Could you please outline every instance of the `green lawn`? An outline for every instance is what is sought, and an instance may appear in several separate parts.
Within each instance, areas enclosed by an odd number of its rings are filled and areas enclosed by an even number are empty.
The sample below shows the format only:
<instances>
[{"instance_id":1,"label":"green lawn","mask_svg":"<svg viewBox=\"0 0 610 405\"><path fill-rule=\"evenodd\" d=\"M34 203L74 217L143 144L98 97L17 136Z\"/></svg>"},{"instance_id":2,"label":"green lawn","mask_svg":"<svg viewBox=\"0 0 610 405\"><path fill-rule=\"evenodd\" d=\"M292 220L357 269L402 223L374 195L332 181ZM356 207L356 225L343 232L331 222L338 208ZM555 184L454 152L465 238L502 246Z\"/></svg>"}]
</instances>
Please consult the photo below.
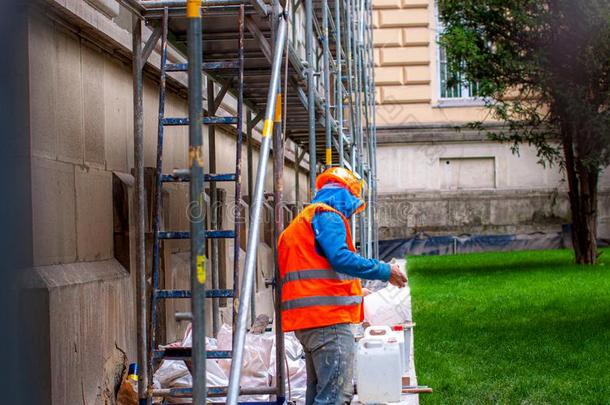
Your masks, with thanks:
<instances>
[{"instance_id":1,"label":"green lawn","mask_svg":"<svg viewBox=\"0 0 610 405\"><path fill-rule=\"evenodd\" d=\"M408 263L415 328L415 357L419 384L432 386L433 395L420 395L422 404L610 404L610 249L606 249L600 259L601 264L594 267L579 267L573 264L572 251L566 250L475 254L451 256L408 257Z\"/></svg>"}]
</instances>

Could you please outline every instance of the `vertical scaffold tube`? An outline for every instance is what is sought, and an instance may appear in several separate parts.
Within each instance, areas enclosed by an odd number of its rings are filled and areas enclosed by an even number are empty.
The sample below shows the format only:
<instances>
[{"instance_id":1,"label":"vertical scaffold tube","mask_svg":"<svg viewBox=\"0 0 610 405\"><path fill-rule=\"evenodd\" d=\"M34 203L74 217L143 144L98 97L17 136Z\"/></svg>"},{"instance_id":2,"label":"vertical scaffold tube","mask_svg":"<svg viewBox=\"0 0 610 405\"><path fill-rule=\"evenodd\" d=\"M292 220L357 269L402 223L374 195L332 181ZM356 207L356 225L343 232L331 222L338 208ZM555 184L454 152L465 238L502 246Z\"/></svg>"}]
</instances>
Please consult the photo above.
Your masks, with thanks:
<instances>
[{"instance_id":1,"label":"vertical scaffold tube","mask_svg":"<svg viewBox=\"0 0 610 405\"><path fill-rule=\"evenodd\" d=\"M132 19L133 25L132 42L133 50L133 79L134 135L134 172L135 177L134 210L136 221L135 226L136 244L135 261L137 280L136 284L138 305L137 322L138 363L140 367L138 386L138 394L140 405L146 404L147 400L148 371L147 362L147 347L148 343L147 332L147 286L145 262L145 227L144 196L144 165L143 142L143 84L142 61L142 22L135 14Z\"/></svg>"},{"instance_id":2,"label":"vertical scaffold tube","mask_svg":"<svg viewBox=\"0 0 610 405\"><path fill-rule=\"evenodd\" d=\"M307 95L308 111L308 119L309 129L308 133L309 151L310 181L310 194L309 199L312 199L316 191L316 168L317 164L316 153L316 134L315 123L316 119L315 108L315 95L316 91L314 86L314 64L313 35L313 0L305 0L306 38L307 83L308 91Z\"/></svg>"},{"instance_id":3,"label":"vertical scaffold tube","mask_svg":"<svg viewBox=\"0 0 610 405\"><path fill-rule=\"evenodd\" d=\"M191 257L190 261L192 297L191 302L193 343L192 348L193 404L204 405L206 401L206 358L205 335L205 288L207 260L205 253L205 204L204 189L202 125L203 121L202 94L202 41L201 0L188 0L187 5L188 32L187 36L188 74L189 94L188 98L189 118L189 164L191 177L190 182L190 207Z\"/></svg>"},{"instance_id":4,"label":"vertical scaffold tube","mask_svg":"<svg viewBox=\"0 0 610 405\"><path fill-rule=\"evenodd\" d=\"M345 167L344 144L344 136L343 129L344 125L343 120L343 100L344 96L343 93L342 60L342 41L341 34L342 30L341 19L341 6L342 2L339 0L335 0L335 20L336 64L336 87L335 114L337 118L337 129L339 141L339 162L341 167Z\"/></svg>"},{"instance_id":5,"label":"vertical scaffold tube","mask_svg":"<svg viewBox=\"0 0 610 405\"><path fill-rule=\"evenodd\" d=\"M332 134L331 121L331 112L330 105L331 101L330 92L330 56L329 41L328 0L322 0L322 35L323 57L323 75L324 97L325 138L325 163L326 167L332 167L332 145L331 138Z\"/></svg>"},{"instance_id":6,"label":"vertical scaffold tube","mask_svg":"<svg viewBox=\"0 0 610 405\"><path fill-rule=\"evenodd\" d=\"M285 357L285 346L284 335L281 326L281 284L277 246L277 242L284 227L283 205L284 171L284 139L282 123L284 114L281 93L282 95L282 85L280 81L277 87L276 103L274 116L273 139L273 180L274 202L274 237L275 245L273 250L274 254L274 317L276 345L275 344L276 356L276 369L277 403L284 403L286 398L284 381L286 372ZM273 12L272 16L273 20L273 29L274 49L277 45L275 40L278 34L278 26L281 10L280 2L277 0L272 0Z\"/></svg>"},{"instance_id":7,"label":"vertical scaffold tube","mask_svg":"<svg viewBox=\"0 0 610 405\"><path fill-rule=\"evenodd\" d=\"M219 219L218 190L216 181L209 184L210 200L210 229L215 230L219 229ZM219 289L219 257L220 255L218 239L211 239L211 244L212 288L216 290ZM208 128L209 172L216 173L216 135L215 126L211 124ZM212 117L216 115L215 95L215 87L213 82L208 76L206 85L207 91L208 116ZM212 328L213 336L217 335L220 325L219 302L219 298L212 298Z\"/></svg>"},{"instance_id":8,"label":"vertical scaffold tube","mask_svg":"<svg viewBox=\"0 0 610 405\"><path fill-rule=\"evenodd\" d=\"M281 17L279 24L274 49L273 62L262 135L262 140L254 194L251 225L249 230L244 273L241 288L241 298L239 302L238 318L235 332L227 400L227 404L236 405L239 396L241 371L249 311L251 294L253 289L254 275L259 238L260 222L262 210L267 163L268 164L277 94L280 79L282 56L286 39L287 25L285 17Z\"/></svg>"}]
</instances>

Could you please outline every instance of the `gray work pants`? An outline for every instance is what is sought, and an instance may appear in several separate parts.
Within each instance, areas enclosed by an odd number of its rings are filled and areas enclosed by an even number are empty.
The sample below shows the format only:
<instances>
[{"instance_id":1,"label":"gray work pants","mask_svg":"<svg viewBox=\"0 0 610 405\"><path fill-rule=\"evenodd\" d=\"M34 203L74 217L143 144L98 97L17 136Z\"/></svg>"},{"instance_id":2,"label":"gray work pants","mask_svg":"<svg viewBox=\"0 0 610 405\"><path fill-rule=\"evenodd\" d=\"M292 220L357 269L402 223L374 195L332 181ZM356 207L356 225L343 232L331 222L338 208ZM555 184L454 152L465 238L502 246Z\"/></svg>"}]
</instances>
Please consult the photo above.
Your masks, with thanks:
<instances>
[{"instance_id":1,"label":"gray work pants","mask_svg":"<svg viewBox=\"0 0 610 405\"><path fill-rule=\"evenodd\" d=\"M307 383L306 405L336 405L350 403L353 395L353 384L352 380L355 351L355 343L350 324L338 324L329 326L296 331L296 336L303 346L306 357Z\"/></svg>"}]
</instances>

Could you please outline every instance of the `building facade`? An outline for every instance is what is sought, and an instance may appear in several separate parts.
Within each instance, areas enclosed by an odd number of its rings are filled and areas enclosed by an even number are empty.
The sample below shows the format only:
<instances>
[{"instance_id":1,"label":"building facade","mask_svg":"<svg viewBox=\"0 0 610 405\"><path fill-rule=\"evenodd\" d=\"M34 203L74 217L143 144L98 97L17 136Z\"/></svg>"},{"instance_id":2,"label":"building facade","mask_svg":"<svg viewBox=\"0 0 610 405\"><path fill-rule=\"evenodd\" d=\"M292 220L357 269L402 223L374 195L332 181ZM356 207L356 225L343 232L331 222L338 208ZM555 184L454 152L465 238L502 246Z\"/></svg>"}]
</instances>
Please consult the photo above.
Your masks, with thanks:
<instances>
[{"instance_id":1,"label":"building facade","mask_svg":"<svg viewBox=\"0 0 610 405\"><path fill-rule=\"evenodd\" d=\"M491 118L477 94L476 84L450 86L447 79L452 76L447 67L444 53L436 41L441 30L435 0L374 0L375 75L377 104L379 213L380 217L380 239L408 238L419 233L434 235L551 233L560 231L562 225L570 222L566 182L557 167L545 168L539 165L535 150L523 145L518 156L512 153L509 145L489 141L485 133L462 128L467 122L482 121L492 129L502 129ZM610 169L600 179L599 236L610 238Z\"/></svg>"},{"instance_id":2,"label":"building facade","mask_svg":"<svg viewBox=\"0 0 610 405\"><path fill-rule=\"evenodd\" d=\"M23 9L27 23L27 95L31 181L33 251L33 275L24 296L24 308L44 315L31 348L37 365L31 377L41 388L40 404L114 404L115 387L127 364L136 361L136 289L133 197L133 102L131 12L114 0L39 0ZM152 187L157 145L160 48L157 44L144 70L144 162L146 174L147 243L146 268L150 270L153 195ZM273 290L266 282L274 275L272 205L266 204L257 260L256 301L257 314L273 315ZM188 289L190 281L190 260L189 241L166 241L162 255L163 286L168 289ZM163 204L163 229L176 231L189 229L187 182L164 185ZM283 191L288 202L308 195L307 159L302 159L297 170L295 145L287 141ZM188 127L167 127L165 131L163 172L188 167ZM169 300L161 305L162 342L172 342L182 338L187 322L175 320L175 312L190 311L190 300ZM219 127L216 131L217 173L227 173L235 170L236 131ZM167 87L166 114L178 117L188 116L186 74L175 74ZM233 270L233 240L220 241L220 288L232 288ZM220 183L222 229L233 229L233 183ZM248 164L244 145L241 212L248 217ZM236 115L236 100L228 94L223 101L217 115ZM252 167L257 168L262 123L253 134ZM220 322L231 323L232 301L222 300ZM167 55L170 63L184 63L184 57L171 45ZM207 329L212 336L212 305L207 305ZM205 168L209 161L207 128L204 128ZM243 261L247 228L244 224L241 243ZM273 189L270 165L266 186L267 192ZM145 26L143 37L147 39L153 30ZM206 288L212 288L210 276Z\"/></svg>"}]
</instances>

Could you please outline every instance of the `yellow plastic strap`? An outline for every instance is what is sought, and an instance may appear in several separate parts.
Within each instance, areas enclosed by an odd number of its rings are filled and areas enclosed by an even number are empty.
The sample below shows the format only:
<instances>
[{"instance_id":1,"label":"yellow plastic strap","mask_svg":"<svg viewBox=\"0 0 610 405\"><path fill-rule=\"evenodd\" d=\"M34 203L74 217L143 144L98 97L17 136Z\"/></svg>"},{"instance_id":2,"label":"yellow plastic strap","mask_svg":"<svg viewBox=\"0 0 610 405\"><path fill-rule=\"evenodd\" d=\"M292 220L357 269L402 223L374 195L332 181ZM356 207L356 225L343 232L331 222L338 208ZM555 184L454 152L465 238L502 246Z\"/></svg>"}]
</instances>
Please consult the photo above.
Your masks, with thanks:
<instances>
[{"instance_id":1,"label":"yellow plastic strap","mask_svg":"<svg viewBox=\"0 0 610 405\"><path fill-rule=\"evenodd\" d=\"M205 284L206 278L206 259L205 255L198 255L196 261L197 280L199 284Z\"/></svg>"},{"instance_id":2,"label":"yellow plastic strap","mask_svg":"<svg viewBox=\"0 0 610 405\"><path fill-rule=\"evenodd\" d=\"M132 374L128 375L128 378L134 381L138 381L139 379L138 375L136 374Z\"/></svg>"},{"instance_id":3,"label":"yellow plastic strap","mask_svg":"<svg viewBox=\"0 0 610 405\"><path fill-rule=\"evenodd\" d=\"M327 166L331 166L332 164L332 149L330 148L326 148L326 164Z\"/></svg>"},{"instance_id":4,"label":"yellow plastic strap","mask_svg":"<svg viewBox=\"0 0 610 405\"><path fill-rule=\"evenodd\" d=\"M272 134L273 126L273 121L270 119L266 119L264 122L263 130L262 135L264 137L270 136Z\"/></svg>"},{"instance_id":5,"label":"yellow plastic strap","mask_svg":"<svg viewBox=\"0 0 610 405\"><path fill-rule=\"evenodd\" d=\"M278 93L277 96L276 100L275 109L274 122L276 123L280 123L282 119L282 100L281 93Z\"/></svg>"},{"instance_id":6,"label":"yellow plastic strap","mask_svg":"<svg viewBox=\"0 0 610 405\"><path fill-rule=\"evenodd\" d=\"M187 14L187 18L200 18L201 16L201 7L202 1L200 0L187 0L187 8L186 10Z\"/></svg>"}]
</instances>

